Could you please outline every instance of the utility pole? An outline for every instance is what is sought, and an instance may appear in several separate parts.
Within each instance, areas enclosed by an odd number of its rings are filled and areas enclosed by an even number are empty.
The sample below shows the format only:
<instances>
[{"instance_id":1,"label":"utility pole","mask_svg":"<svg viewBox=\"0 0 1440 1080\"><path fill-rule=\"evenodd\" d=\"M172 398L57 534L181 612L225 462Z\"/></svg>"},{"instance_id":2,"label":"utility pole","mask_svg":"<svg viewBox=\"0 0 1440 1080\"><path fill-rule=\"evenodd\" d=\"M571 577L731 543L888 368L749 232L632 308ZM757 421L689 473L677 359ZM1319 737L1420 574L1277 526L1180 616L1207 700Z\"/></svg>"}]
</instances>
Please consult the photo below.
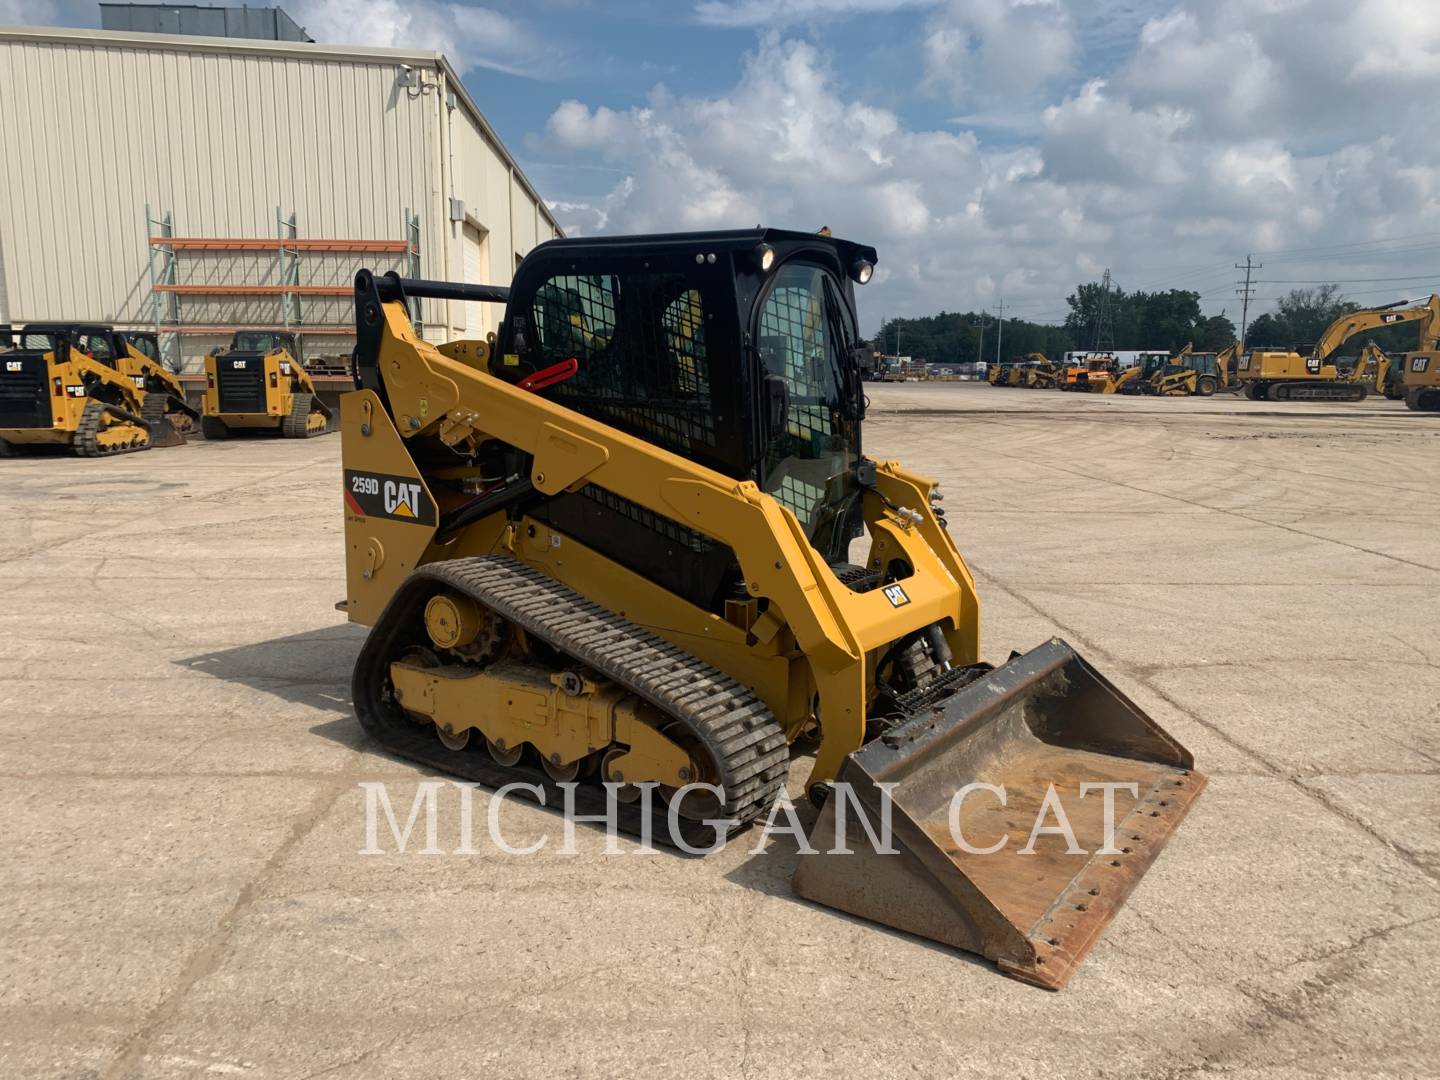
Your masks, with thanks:
<instances>
[{"instance_id":1,"label":"utility pole","mask_svg":"<svg viewBox=\"0 0 1440 1080\"><path fill-rule=\"evenodd\" d=\"M1004 306L1003 299L998 303L997 328L996 362L998 365L1001 361L1001 348L1003 341L1003 314Z\"/></svg>"},{"instance_id":2,"label":"utility pole","mask_svg":"<svg viewBox=\"0 0 1440 1080\"><path fill-rule=\"evenodd\" d=\"M980 331L979 340L979 345L977 349L977 363L984 363L984 335L985 329L989 322L987 310L983 309L978 319L972 319L972 325L978 326Z\"/></svg>"},{"instance_id":3,"label":"utility pole","mask_svg":"<svg viewBox=\"0 0 1440 1080\"><path fill-rule=\"evenodd\" d=\"M1263 264L1256 264L1252 262L1252 256L1248 254L1244 264L1235 264L1236 269L1243 269L1245 273L1244 285L1237 288L1236 293L1242 297L1242 324L1239 337L1240 351L1243 352L1248 323L1248 305L1252 295L1251 279L1252 271L1263 268Z\"/></svg>"}]
</instances>

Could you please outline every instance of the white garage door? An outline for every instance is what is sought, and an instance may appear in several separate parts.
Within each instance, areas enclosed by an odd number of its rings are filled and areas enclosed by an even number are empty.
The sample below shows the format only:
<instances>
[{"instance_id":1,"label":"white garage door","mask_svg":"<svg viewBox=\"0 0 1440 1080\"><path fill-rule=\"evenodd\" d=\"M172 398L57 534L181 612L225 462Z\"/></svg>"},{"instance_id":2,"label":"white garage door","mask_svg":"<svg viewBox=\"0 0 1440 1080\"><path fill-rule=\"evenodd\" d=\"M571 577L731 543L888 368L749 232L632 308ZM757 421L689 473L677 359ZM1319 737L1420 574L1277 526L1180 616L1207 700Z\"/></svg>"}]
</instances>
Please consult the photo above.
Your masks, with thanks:
<instances>
[{"instance_id":1,"label":"white garage door","mask_svg":"<svg viewBox=\"0 0 1440 1080\"><path fill-rule=\"evenodd\" d=\"M485 256L487 235L475 226L467 223L463 227L463 281L468 284L485 284L488 270L488 260ZM472 302L463 303L464 337L468 339L483 338L487 330L486 305Z\"/></svg>"}]
</instances>

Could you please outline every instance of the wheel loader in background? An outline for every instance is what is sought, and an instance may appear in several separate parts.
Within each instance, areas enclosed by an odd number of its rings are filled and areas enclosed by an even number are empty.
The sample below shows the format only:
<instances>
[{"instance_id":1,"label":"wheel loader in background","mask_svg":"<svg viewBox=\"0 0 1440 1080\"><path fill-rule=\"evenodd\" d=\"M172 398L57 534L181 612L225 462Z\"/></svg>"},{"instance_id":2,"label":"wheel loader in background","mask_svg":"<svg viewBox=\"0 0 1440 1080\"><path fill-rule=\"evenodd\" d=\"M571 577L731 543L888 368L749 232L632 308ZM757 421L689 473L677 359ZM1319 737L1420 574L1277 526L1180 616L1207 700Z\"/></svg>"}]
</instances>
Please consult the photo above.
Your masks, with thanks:
<instances>
[{"instance_id":1,"label":"wheel loader in background","mask_svg":"<svg viewBox=\"0 0 1440 1080\"><path fill-rule=\"evenodd\" d=\"M1059 989L1107 925L1205 785L1190 754L1062 640L1054 639L996 668L981 662L979 596L949 530L937 483L895 461L866 458L854 288L871 278L875 250L826 235L757 230L547 241L524 258L509 289L357 274L356 390L341 399L348 619L371 627L353 669L352 696L360 724L391 752L492 786L521 782L544 804L610 814L618 830L696 847L765 817L787 782L792 749L814 749L805 791L820 812L793 881L801 897L988 957L1013 977ZM505 304L498 338L482 364L450 357L418 337L406 312L413 297ZM1056 793L1079 846L1051 834L1026 836ZM1111 784L1115 843L1107 845L1102 797L1077 798L1079 785ZM876 826L891 808L894 850L856 826L857 814Z\"/></svg>"},{"instance_id":2,"label":"wheel loader in background","mask_svg":"<svg viewBox=\"0 0 1440 1080\"><path fill-rule=\"evenodd\" d=\"M1250 350L1240 357L1237 374L1245 386L1246 397L1252 400L1305 400L1360 401L1368 395L1368 389L1363 379L1364 364L1357 365L1349 374L1341 374L1334 361L1335 352L1350 338L1367 330L1412 321L1419 322L1419 351L1440 349L1440 295L1432 295L1426 300L1410 300L1348 313L1332 322L1312 349L1305 356L1294 350Z\"/></svg>"},{"instance_id":3,"label":"wheel loader in background","mask_svg":"<svg viewBox=\"0 0 1440 1080\"><path fill-rule=\"evenodd\" d=\"M147 332L119 332L110 324L76 323L27 324L24 331L44 334L54 331L63 333L73 345L131 381L135 388L141 405L141 414L151 425L165 420L182 438L194 432L201 414L187 402L184 388L177 376L164 367L158 358L158 343L154 334Z\"/></svg>"},{"instance_id":4,"label":"wheel loader in background","mask_svg":"<svg viewBox=\"0 0 1440 1080\"><path fill-rule=\"evenodd\" d=\"M166 418L150 419L144 416L140 393L132 380L81 349L64 328L41 329L0 327L0 456L7 456L21 449L67 448L80 457L99 457L182 443L183 439Z\"/></svg>"},{"instance_id":5,"label":"wheel loader in background","mask_svg":"<svg viewBox=\"0 0 1440 1080\"><path fill-rule=\"evenodd\" d=\"M1090 392L1093 382L1100 385L1117 371L1117 364L1114 356L1108 353L1094 355L1067 365L1062 368L1058 382L1058 389L1077 392Z\"/></svg>"},{"instance_id":6,"label":"wheel loader in background","mask_svg":"<svg viewBox=\"0 0 1440 1080\"><path fill-rule=\"evenodd\" d=\"M311 438L331 431L332 413L319 397L302 361L294 334L261 330L238 330L233 336L229 348L205 355L206 386L203 396L201 426L206 439L224 439L240 433L277 433L287 438Z\"/></svg>"}]
</instances>

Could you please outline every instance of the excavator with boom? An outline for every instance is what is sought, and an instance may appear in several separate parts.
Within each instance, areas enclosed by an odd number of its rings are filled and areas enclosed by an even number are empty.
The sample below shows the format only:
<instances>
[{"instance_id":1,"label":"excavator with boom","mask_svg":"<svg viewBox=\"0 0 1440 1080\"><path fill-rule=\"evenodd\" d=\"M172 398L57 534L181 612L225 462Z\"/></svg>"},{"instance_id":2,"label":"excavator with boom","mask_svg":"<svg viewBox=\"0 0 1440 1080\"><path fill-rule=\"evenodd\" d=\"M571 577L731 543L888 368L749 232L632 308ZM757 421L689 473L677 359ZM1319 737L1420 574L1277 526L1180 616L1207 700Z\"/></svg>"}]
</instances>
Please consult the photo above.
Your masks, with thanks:
<instances>
[{"instance_id":1,"label":"excavator with boom","mask_svg":"<svg viewBox=\"0 0 1440 1080\"><path fill-rule=\"evenodd\" d=\"M602 813L617 830L696 851L776 812L795 750L814 750L804 792L819 810L792 885L801 897L991 958L1004 972L1047 989L1064 985L1205 787L1190 753L1065 642L1055 638L996 667L981 661L978 591L949 529L939 484L893 460L866 457L855 289L873 276L875 249L822 234L762 229L549 240L525 256L508 288L357 273L355 377L340 407L348 619L371 628L357 655L351 690L359 723L392 753L574 813ZM415 297L504 305L495 342L468 342L459 360L417 335L408 313Z\"/></svg>"},{"instance_id":2,"label":"excavator with boom","mask_svg":"<svg viewBox=\"0 0 1440 1080\"><path fill-rule=\"evenodd\" d=\"M1240 356L1237 375L1245 385L1245 396L1252 400L1305 400L1360 401L1368 395L1362 363L1347 375L1342 374L1334 362L1334 354L1350 337L1368 330L1413 321L1419 323L1419 350L1423 352L1440 348L1440 295L1432 295L1426 300L1407 300L1344 314L1331 323L1311 350L1305 356L1294 350L1250 350Z\"/></svg>"}]
</instances>

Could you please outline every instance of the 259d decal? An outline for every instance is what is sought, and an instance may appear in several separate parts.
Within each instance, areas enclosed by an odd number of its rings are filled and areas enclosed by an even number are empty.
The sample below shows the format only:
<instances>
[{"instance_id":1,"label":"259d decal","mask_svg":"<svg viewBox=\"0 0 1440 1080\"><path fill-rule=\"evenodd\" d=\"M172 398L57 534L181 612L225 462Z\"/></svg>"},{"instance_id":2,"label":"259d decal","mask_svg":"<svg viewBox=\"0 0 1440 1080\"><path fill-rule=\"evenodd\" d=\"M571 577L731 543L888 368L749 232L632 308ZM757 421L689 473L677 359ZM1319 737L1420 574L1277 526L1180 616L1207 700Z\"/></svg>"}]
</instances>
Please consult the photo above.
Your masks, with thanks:
<instances>
[{"instance_id":1,"label":"259d decal","mask_svg":"<svg viewBox=\"0 0 1440 1080\"><path fill-rule=\"evenodd\" d=\"M353 470L344 470L344 497L348 509L361 516L378 517L433 527L437 522L435 505L422 484L413 477L400 476Z\"/></svg>"}]
</instances>

